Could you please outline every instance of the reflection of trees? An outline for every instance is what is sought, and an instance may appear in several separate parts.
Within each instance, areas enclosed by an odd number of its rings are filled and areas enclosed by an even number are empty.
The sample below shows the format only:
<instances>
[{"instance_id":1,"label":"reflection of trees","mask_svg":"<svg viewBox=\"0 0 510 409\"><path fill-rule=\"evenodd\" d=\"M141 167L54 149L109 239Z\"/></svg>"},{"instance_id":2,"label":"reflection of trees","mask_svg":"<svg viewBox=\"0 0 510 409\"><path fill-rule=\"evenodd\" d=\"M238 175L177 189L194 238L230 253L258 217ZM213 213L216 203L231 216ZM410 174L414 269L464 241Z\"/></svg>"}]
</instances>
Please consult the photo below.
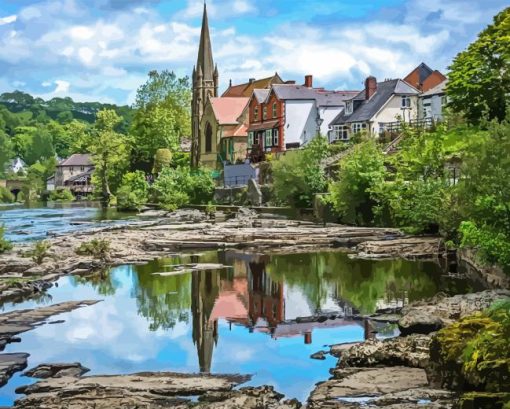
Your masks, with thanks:
<instances>
[{"instance_id":1,"label":"reflection of trees","mask_svg":"<svg viewBox=\"0 0 510 409\"><path fill-rule=\"evenodd\" d=\"M73 276L73 280L71 281L73 285L84 284L88 284L92 286L100 295L107 296L115 295L116 289L120 286L119 282L115 281L111 273L111 270L107 269L108 270L102 270L86 276Z\"/></svg>"},{"instance_id":2,"label":"reflection of trees","mask_svg":"<svg viewBox=\"0 0 510 409\"><path fill-rule=\"evenodd\" d=\"M140 315L148 319L149 323L149 330L154 331L161 329L169 329L174 327L177 322L189 322L189 310L191 307L191 274L187 273L171 276L163 276L155 275L152 273L165 271L165 267L172 263L172 259L160 259L152 262L146 265L138 266L134 266L134 271L133 280L137 281L133 284L133 295L137 301L138 310Z\"/></svg>"},{"instance_id":3,"label":"reflection of trees","mask_svg":"<svg viewBox=\"0 0 510 409\"><path fill-rule=\"evenodd\" d=\"M413 300L434 295L438 289L439 279L439 267L432 263L407 261L403 260L382 260L378 261L350 259L345 253L337 252L320 252L322 253L282 255L274 256L267 268L273 278L285 282L291 286L296 286L302 290L315 310L320 309L329 293L335 293L337 297L350 303L363 313L370 313L375 311L378 301Z\"/></svg>"}]
</instances>

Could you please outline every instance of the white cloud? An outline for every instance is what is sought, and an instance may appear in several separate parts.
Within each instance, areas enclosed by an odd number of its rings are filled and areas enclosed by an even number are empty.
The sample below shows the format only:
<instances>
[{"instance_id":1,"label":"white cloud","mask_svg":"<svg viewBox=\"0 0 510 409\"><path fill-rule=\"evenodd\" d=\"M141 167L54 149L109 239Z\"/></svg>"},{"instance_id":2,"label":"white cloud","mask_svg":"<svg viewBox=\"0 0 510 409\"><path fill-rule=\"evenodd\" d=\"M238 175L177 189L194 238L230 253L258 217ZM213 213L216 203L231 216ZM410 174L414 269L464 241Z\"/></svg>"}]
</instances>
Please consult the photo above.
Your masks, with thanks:
<instances>
[{"instance_id":1,"label":"white cloud","mask_svg":"<svg viewBox=\"0 0 510 409\"><path fill-rule=\"evenodd\" d=\"M41 86L46 87L50 87L53 83L50 81L43 81L41 84Z\"/></svg>"},{"instance_id":2,"label":"white cloud","mask_svg":"<svg viewBox=\"0 0 510 409\"><path fill-rule=\"evenodd\" d=\"M17 20L17 15L9 15L11 16L1 17L0 18L0 26L16 22Z\"/></svg>"},{"instance_id":3,"label":"white cloud","mask_svg":"<svg viewBox=\"0 0 510 409\"><path fill-rule=\"evenodd\" d=\"M245 15L249 13L252 14L257 14L257 9L253 0L221 0L221 2L217 0L207 0L207 12L209 19L227 19L236 16ZM186 9L178 14L178 16L188 19L202 16L204 7L202 0L188 0Z\"/></svg>"},{"instance_id":4,"label":"white cloud","mask_svg":"<svg viewBox=\"0 0 510 409\"><path fill-rule=\"evenodd\" d=\"M54 91L52 92L55 94L62 93L66 93L68 92L70 88L70 83L67 81L61 80L57 80L54 82L56 85L56 87Z\"/></svg>"}]
</instances>

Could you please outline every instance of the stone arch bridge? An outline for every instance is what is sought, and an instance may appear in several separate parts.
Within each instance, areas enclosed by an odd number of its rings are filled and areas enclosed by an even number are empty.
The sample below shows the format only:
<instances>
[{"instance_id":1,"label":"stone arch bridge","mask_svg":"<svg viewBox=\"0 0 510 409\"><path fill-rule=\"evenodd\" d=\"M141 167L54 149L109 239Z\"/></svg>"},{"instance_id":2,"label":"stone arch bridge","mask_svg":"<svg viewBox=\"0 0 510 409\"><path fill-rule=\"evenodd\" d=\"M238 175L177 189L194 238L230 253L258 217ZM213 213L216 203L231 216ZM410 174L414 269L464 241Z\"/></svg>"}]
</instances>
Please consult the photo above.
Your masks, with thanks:
<instances>
[{"instance_id":1,"label":"stone arch bridge","mask_svg":"<svg viewBox=\"0 0 510 409\"><path fill-rule=\"evenodd\" d=\"M24 187L28 186L28 181L24 180L0 180L0 187L4 187L8 190L14 195L16 201L18 198L18 194L22 191Z\"/></svg>"}]
</instances>

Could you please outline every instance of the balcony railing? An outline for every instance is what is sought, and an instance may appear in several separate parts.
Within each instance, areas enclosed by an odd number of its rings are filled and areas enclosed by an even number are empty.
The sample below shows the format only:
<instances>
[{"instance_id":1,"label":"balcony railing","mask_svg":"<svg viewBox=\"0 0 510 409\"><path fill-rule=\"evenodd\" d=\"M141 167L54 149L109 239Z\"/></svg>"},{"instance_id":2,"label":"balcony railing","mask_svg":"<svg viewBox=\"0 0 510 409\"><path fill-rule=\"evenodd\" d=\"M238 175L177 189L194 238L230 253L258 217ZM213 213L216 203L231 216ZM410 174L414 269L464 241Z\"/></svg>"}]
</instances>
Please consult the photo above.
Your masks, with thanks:
<instances>
[{"instance_id":1,"label":"balcony railing","mask_svg":"<svg viewBox=\"0 0 510 409\"><path fill-rule=\"evenodd\" d=\"M396 133L401 131L404 126L415 128L428 129L432 128L435 124L434 118L425 118L423 119L414 119L406 122L398 121L382 123L379 123L379 132L382 133L386 132L391 133Z\"/></svg>"}]
</instances>

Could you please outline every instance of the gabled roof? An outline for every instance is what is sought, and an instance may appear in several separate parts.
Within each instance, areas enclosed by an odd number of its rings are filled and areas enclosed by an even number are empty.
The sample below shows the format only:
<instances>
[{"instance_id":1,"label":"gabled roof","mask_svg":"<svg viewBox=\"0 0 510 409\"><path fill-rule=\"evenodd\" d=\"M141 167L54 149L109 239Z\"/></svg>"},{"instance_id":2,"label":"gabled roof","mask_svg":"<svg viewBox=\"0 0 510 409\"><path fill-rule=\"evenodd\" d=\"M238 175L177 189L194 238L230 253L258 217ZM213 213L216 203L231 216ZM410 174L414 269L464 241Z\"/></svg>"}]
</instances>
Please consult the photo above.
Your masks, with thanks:
<instances>
[{"instance_id":1,"label":"gabled roof","mask_svg":"<svg viewBox=\"0 0 510 409\"><path fill-rule=\"evenodd\" d=\"M262 89L269 88L273 84L279 84L284 82L276 72L274 75L263 79L255 80L245 83L237 85L230 86L222 95L222 97L250 97L252 94L254 89Z\"/></svg>"},{"instance_id":2,"label":"gabled roof","mask_svg":"<svg viewBox=\"0 0 510 409\"><path fill-rule=\"evenodd\" d=\"M241 97L243 98L223 97L214 97L210 99L211 105L215 116L217 120L220 125L237 124L239 120L237 120L242 113L249 101L249 98Z\"/></svg>"},{"instance_id":3,"label":"gabled roof","mask_svg":"<svg viewBox=\"0 0 510 409\"><path fill-rule=\"evenodd\" d=\"M349 100L358 94L358 91L328 91L321 88L310 88L303 85L287 84L275 84L272 88L278 99L283 100L315 100L318 106L325 107L344 106L346 100Z\"/></svg>"},{"instance_id":4,"label":"gabled roof","mask_svg":"<svg viewBox=\"0 0 510 409\"><path fill-rule=\"evenodd\" d=\"M419 91L414 88L401 79L395 79L377 83L377 90L368 101L365 98L365 92L364 90L358 93L352 100L359 100L363 101L359 107L354 110L352 114L346 115L343 110L329 125L335 125L345 123L368 121L384 106L391 96L396 95L418 95Z\"/></svg>"},{"instance_id":5,"label":"gabled roof","mask_svg":"<svg viewBox=\"0 0 510 409\"><path fill-rule=\"evenodd\" d=\"M91 156L90 154L73 154L68 158L61 161L58 166L91 166L93 165L92 161Z\"/></svg>"},{"instance_id":6,"label":"gabled roof","mask_svg":"<svg viewBox=\"0 0 510 409\"><path fill-rule=\"evenodd\" d=\"M254 89L253 94L257 100L257 102L262 103L265 101L270 91L269 89Z\"/></svg>"},{"instance_id":7,"label":"gabled roof","mask_svg":"<svg viewBox=\"0 0 510 409\"><path fill-rule=\"evenodd\" d=\"M346 101L351 99L357 95L358 95L359 91L318 91L316 99L317 101L317 105L321 107L327 107L344 106Z\"/></svg>"},{"instance_id":8,"label":"gabled roof","mask_svg":"<svg viewBox=\"0 0 510 409\"><path fill-rule=\"evenodd\" d=\"M422 96L425 97L435 95L444 94L446 91L446 86L448 82L448 80L445 80L443 81L434 87L423 93Z\"/></svg>"}]
</instances>

